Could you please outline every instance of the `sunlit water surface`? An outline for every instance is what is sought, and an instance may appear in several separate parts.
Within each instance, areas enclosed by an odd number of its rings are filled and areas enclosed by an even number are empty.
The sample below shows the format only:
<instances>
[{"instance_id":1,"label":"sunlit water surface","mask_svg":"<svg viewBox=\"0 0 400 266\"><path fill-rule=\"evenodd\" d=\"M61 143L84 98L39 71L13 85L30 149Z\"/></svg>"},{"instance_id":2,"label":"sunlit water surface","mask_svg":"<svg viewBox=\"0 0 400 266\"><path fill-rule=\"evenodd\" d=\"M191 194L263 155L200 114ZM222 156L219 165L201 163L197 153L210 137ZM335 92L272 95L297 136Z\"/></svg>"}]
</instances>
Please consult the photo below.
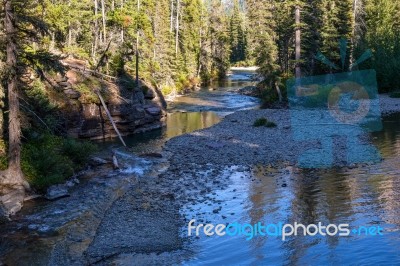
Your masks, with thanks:
<instances>
[{"instance_id":1,"label":"sunlit water surface","mask_svg":"<svg viewBox=\"0 0 400 266\"><path fill-rule=\"evenodd\" d=\"M230 176L231 185L225 189L215 192L213 202L221 202L223 207L217 215L211 211L217 207L215 203L203 202L183 208L182 213L189 219L197 219L196 224L203 223L224 224L236 222L254 224L261 222L265 224L289 223L316 224L349 224L351 229L361 226L379 226L383 228L383 236L372 236L352 234L346 237L303 236L289 237L286 241L282 241L280 236L256 237L247 241L245 236L217 236L192 238L191 249L195 255L183 263L193 265L375 265L400 265L400 115L394 115L384 119L384 128L382 132L373 133L374 143L385 160L381 163L364 167L321 170L303 170L290 167L275 169L260 165L255 167L252 173L237 173ZM186 226L182 231L183 236L188 234ZM200 218L197 213L205 213Z\"/></svg>"}]
</instances>

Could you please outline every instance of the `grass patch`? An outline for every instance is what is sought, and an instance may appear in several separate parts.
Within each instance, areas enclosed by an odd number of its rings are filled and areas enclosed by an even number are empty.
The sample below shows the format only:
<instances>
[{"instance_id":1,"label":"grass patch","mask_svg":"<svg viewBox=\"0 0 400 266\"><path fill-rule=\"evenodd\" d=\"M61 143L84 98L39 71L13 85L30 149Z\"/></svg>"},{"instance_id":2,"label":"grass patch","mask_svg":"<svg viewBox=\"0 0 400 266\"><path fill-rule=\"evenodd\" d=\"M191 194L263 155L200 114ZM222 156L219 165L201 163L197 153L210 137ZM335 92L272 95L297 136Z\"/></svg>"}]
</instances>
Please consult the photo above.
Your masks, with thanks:
<instances>
[{"instance_id":1,"label":"grass patch","mask_svg":"<svg viewBox=\"0 0 400 266\"><path fill-rule=\"evenodd\" d=\"M255 127L260 127L264 126L270 128L276 127L277 126L275 122L269 121L265 118L260 118L256 120L253 125Z\"/></svg>"}]
</instances>

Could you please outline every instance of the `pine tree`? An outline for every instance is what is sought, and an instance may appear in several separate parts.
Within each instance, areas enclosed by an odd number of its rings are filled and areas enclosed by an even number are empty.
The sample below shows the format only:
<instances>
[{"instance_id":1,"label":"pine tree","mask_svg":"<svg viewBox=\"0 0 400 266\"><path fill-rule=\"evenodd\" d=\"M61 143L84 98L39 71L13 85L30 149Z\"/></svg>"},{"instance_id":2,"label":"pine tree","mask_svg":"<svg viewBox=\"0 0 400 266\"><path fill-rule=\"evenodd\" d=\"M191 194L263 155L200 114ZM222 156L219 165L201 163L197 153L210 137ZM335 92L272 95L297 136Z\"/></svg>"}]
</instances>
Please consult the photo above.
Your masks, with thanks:
<instances>
[{"instance_id":1,"label":"pine tree","mask_svg":"<svg viewBox=\"0 0 400 266\"><path fill-rule=\"evenodd\" d=\"M0 208L6 209L5 211L9 213L14 213L21 208L25 189L29 189L29 185L25 179L21 169L21 131L20 110L19 95L21 92L20 84L24 84L23 77L27 68L34 68L39 74L44 70L48 70L56 65L54 58L45 51L40 49L42 45L42 38L47 32L47 28L38 13L38 6L36 1L5 0L3 3L2 18L3 16L3 28L5 37L3 45L6 47L6 66L5 83L7 87L8 127L8 167L6 171L0 173L0 184L2 187L11 188L18 192L16 197L17 203L11 206L4 202L0 202ZM1 195L10 191L0 191Z\"/></svg>"},{"instance_id":2,"label":"pine tree","mask_svg":"<svg viewBox=\"0 0 400 266\"><path fill-rule=\"evenodd\" d=\"M209 43L209 47L208 56L209 60L208 67L203 69L207 74L207 80L217 78L224 78L230 64L230 55L231 53L229 41L229 19L225 11L225 8L223 4L220 0L212 0L208 8L209 18L209 27L207 33L207 39Z\"/></svg>"},{"instance_id":3,"label":"pine tree","mask_svg":"<svg viewBox=\"0 0 400 266\"><path fill-rule=\"evenodd\" d=\"M400 70L400 1L396 0L383 0L375 1L367 0L365 3L365 11L366 13L365 20L367 31L358 50L357 56L359 56L363 53L365 49L370 48L373 52L374 56L372 60L363 65L366 67L375 69L377 72L378 83L382 90L383 91L388 91L399 88Z\"/></svg>"},{"instance_id":4,"label":"pine tree","mask_svg":"<svg viewBox=\"0 0 400 266\"><path fill-rule=\"evenodd\" d=\"M234 63L246 60L246 35L244 27L244 23L238 0L234 1L233 11L230 20L230 41L231 49L230 62Z\"/></svg>"}]
</instances>

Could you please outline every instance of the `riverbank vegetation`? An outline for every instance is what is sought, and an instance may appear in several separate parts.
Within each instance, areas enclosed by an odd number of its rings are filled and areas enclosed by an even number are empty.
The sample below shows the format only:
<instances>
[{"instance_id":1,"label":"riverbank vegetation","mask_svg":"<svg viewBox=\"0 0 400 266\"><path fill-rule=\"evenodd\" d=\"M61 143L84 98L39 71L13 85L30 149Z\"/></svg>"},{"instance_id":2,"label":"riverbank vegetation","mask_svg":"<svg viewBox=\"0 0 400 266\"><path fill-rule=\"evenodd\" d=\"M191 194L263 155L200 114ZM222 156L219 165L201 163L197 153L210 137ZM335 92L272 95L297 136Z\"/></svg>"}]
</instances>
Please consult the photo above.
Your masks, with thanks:
<instances>
[{"instance_id":1,"label":"riverbank vegetation","mask_svg":"<svg viewBox=\"0 0 400 266\"><path fill-rule=\"evenodd\" d=\"M370 48L372 58L351 70L364 69L376 69L378 85L381 92L393 91L399 88L400 72L400 48L400 25L399 21L400 1L386 0L373 1L369 0L346 1L324 0L313 1L303 0L296 1L246 1L245 12L248 22L243 24L247 29L247 60L254 60L260 67L260 72L265 79L260 85L265 89L264 95L265 101L278 100L277 90L284 90L287 78L295 77L294 69L298 67L300 71L300 76L307 76L348 71L359 58L366 59L364 53ZM347 44L341 48L339 44L339 39L347 39ZM347 50L345 60L341 62L341 50ZM327 66L327 60L340 67L336 68ZM296 16L296 9L299 11Z\"/></svg>"}]
</instances>

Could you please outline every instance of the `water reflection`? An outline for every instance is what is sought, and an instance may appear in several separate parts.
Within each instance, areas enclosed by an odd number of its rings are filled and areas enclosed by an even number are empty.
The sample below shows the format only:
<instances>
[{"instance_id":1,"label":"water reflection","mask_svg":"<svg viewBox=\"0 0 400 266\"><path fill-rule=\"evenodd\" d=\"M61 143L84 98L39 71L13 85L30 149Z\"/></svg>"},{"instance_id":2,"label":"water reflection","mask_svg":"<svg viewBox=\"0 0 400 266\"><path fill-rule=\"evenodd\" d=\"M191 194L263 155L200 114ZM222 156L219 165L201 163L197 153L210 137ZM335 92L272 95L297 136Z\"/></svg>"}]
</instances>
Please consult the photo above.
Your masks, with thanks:
<instances>
[{"instance_id":1,"label":"water reflection","mask_svg":"<svg viewBox=\"0 0 400 266\"><path fill-rule=\"evenodd\" d=\"M385 119L383 132L373 133L374 143L386 160L378 164L364 166L352 169L305 170L292 167L288 167L278 170L263 166L256 166L250 176L245 178L231 177L231 186L217 192L217 200L223 200L227 204L221 211L221 215L228 217L225 221L212 216L204 218L215 223L231 223L235 222L255 224L260 221L265 224L282 222L282 223L323 224L335 224L348 223L352 229L359 226L381 226L384 231L384 236L351 235L347 237L299 236L290 238L284 242L278 237L258 237L246 242L245 236L229 237L201 237L193 246L200 251L197 258L188 262L188 264L206 264L227 263L254 265L336 265L348 264L367 265L400 265L400 160L399 156L400 130L399 116L392 116ZM231 198L233 189L239 196L235 201ZM211 206L207 209L210 213L215 206Z\"/></svg>"},{"instance_id":2,"label":"water reflection","mask_svg":"<svg viewBox=\"0 0 400 266\"><path fill-rule=\"evenodd\" d=\"M165 130L165 136L167 139L187 133L189 133L201 129L207 128L220 122L221 118L213 112L196 112L194 113L176 113L168 114L167 121L167 126Z\"/></svg>"}]
</instances>

